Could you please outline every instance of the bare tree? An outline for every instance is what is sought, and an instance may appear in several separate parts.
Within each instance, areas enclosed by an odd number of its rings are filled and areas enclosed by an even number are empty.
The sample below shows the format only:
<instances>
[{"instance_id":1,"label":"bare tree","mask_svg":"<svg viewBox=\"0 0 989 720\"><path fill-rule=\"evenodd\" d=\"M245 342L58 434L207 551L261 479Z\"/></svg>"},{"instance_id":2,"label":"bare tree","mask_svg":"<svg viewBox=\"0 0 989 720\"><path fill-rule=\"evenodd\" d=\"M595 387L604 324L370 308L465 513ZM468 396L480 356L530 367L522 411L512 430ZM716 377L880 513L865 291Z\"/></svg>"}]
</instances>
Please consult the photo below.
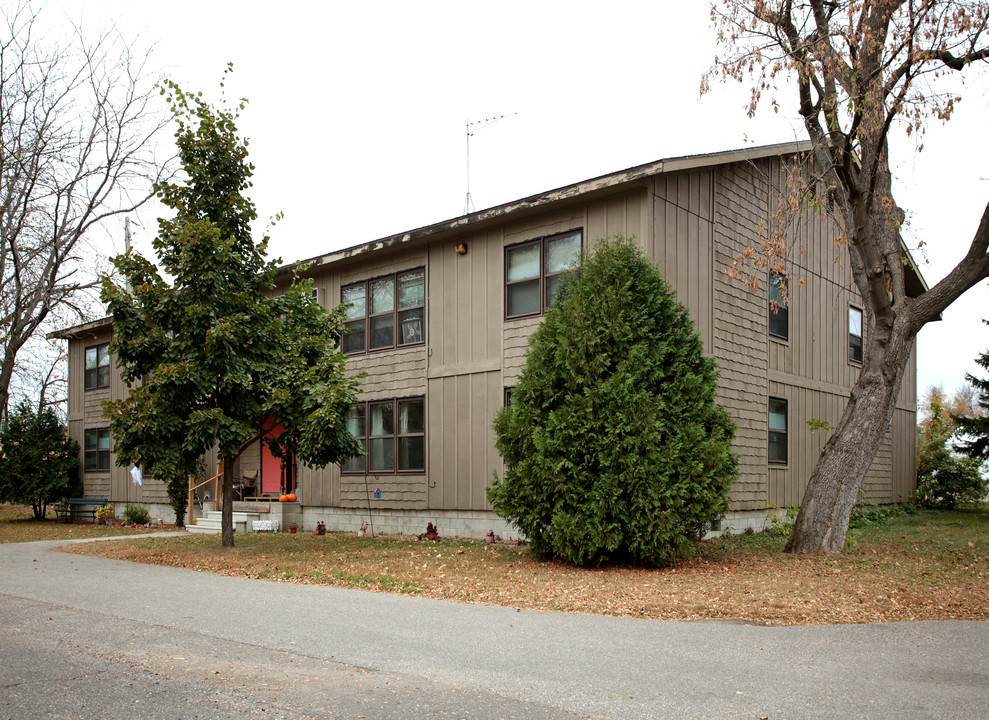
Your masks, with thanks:
<instances>
[{"instance_id":1,"label":"bare tree","mask_svg":"<svg viewBox=\"0 0 989 720\"><path fill-rule=\"evenodd\" d=\"M87 291L98 284L96 273L86 270L84 236L111 216L131 212L151 198L163 166L155 160L152 140L167 120L152 104L157 97L153 80L144 80L147 54L138 54L112 29L89 40L78 26L66 41L44 34L43 13L25 0L3 14L0 29L0 414L6 407L19 352L31 338L43 331L56 308L76 317L83 317Z\"/></svg>"},{"instance_id":2,"label":"bare tree","mask_svg":"<svg viewBox=\"0 0 989 720\"><path fill-rule=\"evenodd\" d=\"M840 214L845 230L838 253L849 266L863 305L865 330L863 365L847 405L810 478L787 551L842 553L852 507L894 411L895 399L918 331L989 274L989 205L965 255L944 279L918 297L908 294L909 257L898 231L906 213L893 201L889 154L890 133L902 130L917 136L931 117L947 121L960 97L938 83L989 57L989 6L985 0L717 0L712 13L729 54L717 62L713 75L753 82L750 113L767 97L775 107L777 88L793 88L804 127L814 147L810 163ZM789 249L783 241L756 251L762 267L773 267Z\"/></svg>"}]
</instances>

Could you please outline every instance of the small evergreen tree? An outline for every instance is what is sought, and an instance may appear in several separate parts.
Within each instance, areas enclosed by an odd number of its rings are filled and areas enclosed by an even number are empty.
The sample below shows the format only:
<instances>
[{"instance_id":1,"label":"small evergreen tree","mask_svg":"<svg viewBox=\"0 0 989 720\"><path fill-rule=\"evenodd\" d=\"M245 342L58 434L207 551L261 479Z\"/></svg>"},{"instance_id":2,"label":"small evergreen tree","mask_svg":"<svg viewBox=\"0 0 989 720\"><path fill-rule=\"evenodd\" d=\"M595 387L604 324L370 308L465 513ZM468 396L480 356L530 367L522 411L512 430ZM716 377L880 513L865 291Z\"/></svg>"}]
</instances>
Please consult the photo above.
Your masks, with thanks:
<instances>
[{"instance_id":1,"label":"small evergreen tree","mask_svg":"<svg viewBox=\"0 0 989 720\"><path fill-rule=\"evenodd\" d=\"M79 493L78 480L71 472L79 465L79 444L67 436L59 419L50 405L37 412L25 401L0 425L0 502L10 502L31 505L35 519L44 519L48 504Z\"/></svg>"},{"instance_id":2,"label":"small evergreen tree","mask_svg":"<svg viewBox=\"0 0 989 720\"><path fill-rule=\"evenodd\" d=\"M989 378L981 379L970 374L966 374L966 379L978 392L978 412L971 415L954 415L953 418L957 425L959 435L969 438L959 444L958 449L971 457L983 460L989 460ZM989 370L989 352L984 352L975 360L983 369ZM989 320L982 321L989 324Z\"/></svg>"},{"instance_id":3,"label":"small evergreen tree","mask_svg":"<svg viewBox=\"0 0 989 720\"><path fill-rule=\"evenodd\" d=\"M703 529L727 509L727 495L736 476L736 457L730 448L735 425L716 401L716 364L702 354L702 342L686 309L678 303L658 271L628 239L600 240L581 268L570 272L553 307L534 334L509 408L502 409L495 417L496 446L506 463L505 476L488 487L488 498L497 513L521 529L537 555L564 559L579 565L616 561L655 566L669 564L685 554Z\"/></svg>"}]
</instances>

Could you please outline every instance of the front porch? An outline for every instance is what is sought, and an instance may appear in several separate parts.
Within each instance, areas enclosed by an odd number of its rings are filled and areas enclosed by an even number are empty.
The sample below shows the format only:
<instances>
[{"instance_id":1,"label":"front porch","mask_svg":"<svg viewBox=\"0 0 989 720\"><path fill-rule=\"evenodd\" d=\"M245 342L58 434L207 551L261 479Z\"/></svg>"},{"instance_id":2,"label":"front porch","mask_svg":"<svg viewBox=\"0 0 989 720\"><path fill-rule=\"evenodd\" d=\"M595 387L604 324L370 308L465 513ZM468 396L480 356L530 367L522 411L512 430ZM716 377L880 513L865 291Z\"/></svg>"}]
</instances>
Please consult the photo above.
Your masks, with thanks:
<instances>
[{"instance_id":1,"label":"front porch","mask_svg":"<svg viewBox=\"0 0 989 720\"><path fill-rule=\"evenodd\" d=\"M235 533L243 534L255 532L261 528L254 523L265 522L271 523L266 529L277 531L287 531L290 525L294 523L301 528L303 518L302 507L299 502L283 502L254 499L233 502L233 524ZM202 516L186 523L186 529L193 533L217 534L221 532L221 521L222 509L210 509Z\"/></svg>"},{"instance_id":2,"label":"front porch","mask_svg":"<svg viewBox=\"0 0 989 720\"><path fill-rule=\"evenodd\" d=\"M271 486L262 479L260 483L257 470L251 475L244 474L242 468L234 464L235 478L233 490L233 520L234 532L242 534L262 530L287 531L291 525L302 526L302 505L299 501L285 502L278 501L281 496L294 490L295 480L294 463L280 463L277 470L278 484ZM189 489L186 525L188 531L194 533L219 534L222 528L222 488L223 464L217 462L215 475L196 485L194 476L189 475ZM197 507L200 511L196 518Z\"/></svg>"}]
</instances>

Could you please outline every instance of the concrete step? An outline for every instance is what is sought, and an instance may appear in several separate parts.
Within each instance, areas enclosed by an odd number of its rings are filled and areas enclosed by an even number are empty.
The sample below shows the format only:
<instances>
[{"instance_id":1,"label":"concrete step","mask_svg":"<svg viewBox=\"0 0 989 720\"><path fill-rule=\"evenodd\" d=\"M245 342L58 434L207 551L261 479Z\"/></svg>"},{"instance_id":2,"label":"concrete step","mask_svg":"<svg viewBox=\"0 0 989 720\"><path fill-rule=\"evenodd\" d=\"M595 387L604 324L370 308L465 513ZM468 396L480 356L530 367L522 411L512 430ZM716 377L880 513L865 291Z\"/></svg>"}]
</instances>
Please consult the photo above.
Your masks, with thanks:
<instances>
[{"instance_id":1,"label":"concrete step","mask_svg":"<svg viewBox=\"0 0 989 720\"><path fill-rule=\"evenodd\" d=\"M198 518L195 525L187 526L187 531L192 533L211 534L219 534L222 530L222 511L209 510L205 517ZM235 533L245 534L253 531L253 522L260 519L260 513L252 512L233 512L233 525Z\"/></svg>"}]
</instances>

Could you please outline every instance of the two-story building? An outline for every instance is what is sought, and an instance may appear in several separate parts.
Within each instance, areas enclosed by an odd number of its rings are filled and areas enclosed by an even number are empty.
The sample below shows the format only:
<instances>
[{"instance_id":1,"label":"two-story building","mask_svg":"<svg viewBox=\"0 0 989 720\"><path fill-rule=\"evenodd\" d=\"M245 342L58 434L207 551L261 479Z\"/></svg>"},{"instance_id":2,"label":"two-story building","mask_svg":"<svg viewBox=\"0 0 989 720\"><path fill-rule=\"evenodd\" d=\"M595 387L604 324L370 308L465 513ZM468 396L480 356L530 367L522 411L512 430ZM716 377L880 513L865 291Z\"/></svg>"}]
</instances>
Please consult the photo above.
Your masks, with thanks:
<instances>
[{"instance_id":1,"label":"two-story building","mask_svg":"<svg viewBox=\"0 0 989 720\"><path fill-rule=\"evenodd\" d=\"M599 238L621 233L630 238L654 261L691 313L708 353L720 366L719 401L735 418L739 476L730 497L736 524L762 524L767 508L798 504L827 434L808 425L810 419L837 423L862 362L863 327L861 306L847 263L836 262L838 226L828 211L808 212L787 231L795 249L786 269L794 280L784 302L768 273L755 289L725 274L746 247L758 247L787 183L786 161L808 146L796 143L656 161L308 260L317 300L328 307L349 302L348 333L342 341L350 372L365 372L361 402L351 411L351 431L365 443L367 456L317 471L301 464L283 469L260 445L242 456L235 471L255 497L270 498L289 488L298 489L298 516L307 530L323 519L329 529L354 529L371 520L377 532L421 532L431 520L447 535L512 534L486 503L485 487L504 468L495 448L491 421L522 369L528 339L546 311L559 275ZM168 518L163 486L149 477L137 486L128 469L114 466L113 443L98 404L126 393L107 348L113 327L105 320L64 330L56 335L69 340L69 434L80 442L85 494L153 506L156 513ZM915 488L916 354L912 354L892 422L864 485L865 498L877 503L891 503ZM925 292L924 280L911 269L911 292ZM292 268L285 267L279 280L288 283Z\"/></svg>"}]
</instances>

